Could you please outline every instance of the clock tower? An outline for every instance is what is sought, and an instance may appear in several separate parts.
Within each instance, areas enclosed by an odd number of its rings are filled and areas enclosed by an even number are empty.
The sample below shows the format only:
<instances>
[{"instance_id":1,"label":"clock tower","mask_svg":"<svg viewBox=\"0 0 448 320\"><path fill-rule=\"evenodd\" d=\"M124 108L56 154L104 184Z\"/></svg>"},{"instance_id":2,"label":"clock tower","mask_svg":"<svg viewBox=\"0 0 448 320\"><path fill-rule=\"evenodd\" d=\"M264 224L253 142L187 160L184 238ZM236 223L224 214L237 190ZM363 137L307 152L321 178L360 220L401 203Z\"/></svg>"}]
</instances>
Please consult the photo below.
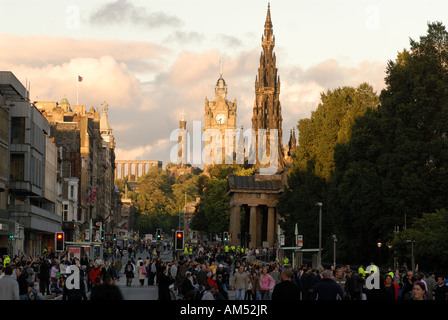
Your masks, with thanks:
<instances>
[{"instance_id":1,"label":"clock tower","mask_svg":"<svg viewBox=\"0 0 448 320\"><path fill-rule=\"evenodd\" d=\"M227 91L227 85L221 74L215 86L215 95L213 100L209 100L205 97L205 123L204 127L205 141L205 166L213 164L233 164L235 157L235 138L234 134L236 129L236 122L237 102L235 97L234 102L228 100ZM227 129L227 140L226 142L226 131Z\"/></svg>"}]
</instances>

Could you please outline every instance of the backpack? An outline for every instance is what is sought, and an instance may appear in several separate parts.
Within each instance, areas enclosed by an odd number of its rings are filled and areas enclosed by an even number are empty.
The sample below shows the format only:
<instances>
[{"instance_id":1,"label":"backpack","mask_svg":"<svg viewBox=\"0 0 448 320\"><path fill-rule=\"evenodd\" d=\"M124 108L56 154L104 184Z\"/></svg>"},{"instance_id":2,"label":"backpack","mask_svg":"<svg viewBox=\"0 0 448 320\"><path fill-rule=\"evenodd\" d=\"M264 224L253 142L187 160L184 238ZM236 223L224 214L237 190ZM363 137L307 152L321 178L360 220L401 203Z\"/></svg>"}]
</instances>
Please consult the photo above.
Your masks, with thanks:
<instances>
[{"instance_id":1,"label":"backpack","mask_svg":"<svg viewBox=\"0 0 448 320\"><path fill-rule=\"evenodd\" d=\"M132 273L133 269L132 265L128 264L126 267L126 272L130 273L131 271Z\"/></svg>"}]
</instances>

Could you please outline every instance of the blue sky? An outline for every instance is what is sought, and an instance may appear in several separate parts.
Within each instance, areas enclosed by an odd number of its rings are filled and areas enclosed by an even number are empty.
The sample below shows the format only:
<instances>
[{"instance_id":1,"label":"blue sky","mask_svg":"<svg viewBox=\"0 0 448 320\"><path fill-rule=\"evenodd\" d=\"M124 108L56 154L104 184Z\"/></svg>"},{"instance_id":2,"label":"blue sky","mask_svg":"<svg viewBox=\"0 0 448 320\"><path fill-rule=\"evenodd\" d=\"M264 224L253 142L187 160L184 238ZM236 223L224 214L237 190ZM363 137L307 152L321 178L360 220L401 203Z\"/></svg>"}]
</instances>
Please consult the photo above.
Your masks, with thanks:
<instances>
[{"instance_id":1,"label":"blue sky","mask_svg":"<svg viewBox=\"0 0 448 320\"><path fill-rule=\"evenodd\" d=\"M184 113L190 129L193 121L202 121L205 97L211 99L220 68L219 60L223 60L223 75L228 85L229 98L238 100L238 124L249 128L254 96L254 82L258 67L261 42L268 1L253 0L233 1L198 0L138 1L125 0L79 1L17 1L2 0L0 4L0 58L3 70L11 70L22 82L31 81L30 97L34 100L60 101L65 94L73 105L76 100L76 74L84 75L84 82L80 84L79 103L98 108L102 101L108 101L110 120L117 143L117 159L140 159L169 161L169 154L174 142L169 140L170 133L177 128L180 113ZM426 33L427 22L440 21L446 24L447 1L438 0L420 1L347 0L343 1L273 0L271 4L271 14L276 42L277 65L282 83L281 100L283 112L283 129L286 134L302 118L308 117L317 108L321 92L345 85L356 86L362 82L370 82L379 93L384 86L383 82L387 61L396 57L397 52L409 47L409 38L417 39Z\"/></svg>"}]
</instances>

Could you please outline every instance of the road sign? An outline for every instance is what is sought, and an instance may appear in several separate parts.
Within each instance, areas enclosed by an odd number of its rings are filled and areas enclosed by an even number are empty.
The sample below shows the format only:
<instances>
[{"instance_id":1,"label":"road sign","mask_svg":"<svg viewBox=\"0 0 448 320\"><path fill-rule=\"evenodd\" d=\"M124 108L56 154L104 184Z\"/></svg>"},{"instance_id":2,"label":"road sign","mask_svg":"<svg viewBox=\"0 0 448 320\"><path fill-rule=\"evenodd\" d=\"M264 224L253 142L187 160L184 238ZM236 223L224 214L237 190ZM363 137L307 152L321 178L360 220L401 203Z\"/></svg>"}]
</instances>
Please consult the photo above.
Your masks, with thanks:
<instances>
[{"instance_id":1,"label":"road sign","mask_svg":"<svg viewBox=\"0 0 448 320\"><path fill-rule=\"evenodd\" d=\"M297 247L303 247L303 235L298 235L297 238Z\"/></svg>"},{"instance_id":2,"label":"road sign","mask_svg":"<svg viewBox=\"0 0 448 320\"><path fill-rule=\"evenodd\" d=\"M283 246L285 245L285 235L280 235L280 245Z\"/></svg>"}]
</instances>

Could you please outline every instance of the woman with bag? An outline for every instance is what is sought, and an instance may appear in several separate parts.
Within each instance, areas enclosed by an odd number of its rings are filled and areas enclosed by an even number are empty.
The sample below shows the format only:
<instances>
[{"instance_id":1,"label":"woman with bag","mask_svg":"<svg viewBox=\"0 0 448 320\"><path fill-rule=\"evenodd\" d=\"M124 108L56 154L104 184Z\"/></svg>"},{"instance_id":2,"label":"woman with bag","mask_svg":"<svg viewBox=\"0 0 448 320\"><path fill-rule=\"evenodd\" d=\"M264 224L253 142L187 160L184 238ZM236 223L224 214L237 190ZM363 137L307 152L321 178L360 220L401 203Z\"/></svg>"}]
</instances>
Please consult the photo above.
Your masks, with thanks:
<instances>
[{"instance_id":1,"label":"woman with bag","mask_svg":"<svg viewBox=\"0 0 448 320\"><path fill-rule=\"evenodd\" d=\"M146 277L146 272L147 274L143 261L140 261L140 263L137 268L138 272L138 275L139 281L142 287L144 285L144 281Z\"/></svg>"}]
</instances>

